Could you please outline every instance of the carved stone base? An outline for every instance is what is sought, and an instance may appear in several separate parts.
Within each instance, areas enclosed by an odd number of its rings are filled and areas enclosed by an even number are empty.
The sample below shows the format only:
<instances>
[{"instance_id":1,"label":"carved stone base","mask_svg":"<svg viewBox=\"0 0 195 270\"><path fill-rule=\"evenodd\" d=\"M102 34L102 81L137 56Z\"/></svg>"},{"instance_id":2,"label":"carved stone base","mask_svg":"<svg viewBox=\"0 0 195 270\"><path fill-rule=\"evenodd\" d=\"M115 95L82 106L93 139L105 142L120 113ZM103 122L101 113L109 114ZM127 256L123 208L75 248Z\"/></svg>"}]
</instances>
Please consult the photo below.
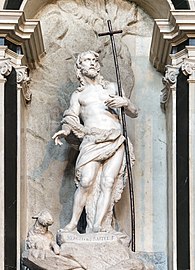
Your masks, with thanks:
<instances>
[{"instance_id":1,"label":"carved stone base","mask_svg":"<svg viewBox=\"0 0 195 270\"><path fill-rule=\"evenodd\" d=\"M114 231L109 233L105 232L93 233L87 233L81 234L77 232L66 232L62 229L58 231L57 238L58 245L61 246L65 243L89 243L91 244L96 243L94 244L103 243L118 243L123 244L124 247L129 247L130 243L130 239L128 235L124 233Z\"/></svg>"},{"instance_id":2,"label":"carved stone base","mask_svg":"<svg viewBox=\"0 0 195 270\"><path fill-rule=\"evenodd\" d=\"M135 253L130 252L128 245L129 243L129 239L127 235L120 233L96 233L90 234L68 233L59 230L58 235L58 243L61 244L60 255L56 255L50 251L31 250L27 252L23 253L23 263L32 270L71 270L75 269L80 270L128 270L152 270L155 268L137 257Z\"/></svg>"},{"instance_id":3,"label":"carved stone base","mask_svg":"<svg viewBox=\"0 0 195 270\"><path fill-rule=\"evenodd\" d=\"M123 245L120 240L120 236L122 240L122 234L119 236L112 234L100 232L101 233L84 234L59 232L58 237L61 241L61 250L60 254L63 256L70 256L74 258L82 264L85 269L95 270L106 269L114 265L118 264L118 262L129 259L129 253L127 245Z\"/></svg>"},{"instance_id":4,"label":"carved stone base","mask_svg":"<svg viewBox=\"0 0 195 270\"><path fill-rule=\"evenodd\" d=\"M27 267L31 270L75 270L73 269L81 270L85 269L78 263L80 262L75 261L74 258L63 257L59 255L55 255L52 251L46 251L40 250L33 249L23 252L22 257L22 264Z\"/></svg>"},{"instance_id":5,"label":"carved stone base","mask_svg":"<svg viewBox=\"0 0 195 270\"><path fill-rule=\"evenodd\" d=\"M62 231L58 233L58 240L61 245L61 255L66 257L67 255L73 257L83 265L84 269L95 270L141 270L152 269L154 268L144 264L141 259L136 258L135 254L131 253L129 249L130 240L128 235L119 232L107 233L102 232L96 233L88 233L84 234L72 233L67 233Z\"/></svg>"}]
</instances>

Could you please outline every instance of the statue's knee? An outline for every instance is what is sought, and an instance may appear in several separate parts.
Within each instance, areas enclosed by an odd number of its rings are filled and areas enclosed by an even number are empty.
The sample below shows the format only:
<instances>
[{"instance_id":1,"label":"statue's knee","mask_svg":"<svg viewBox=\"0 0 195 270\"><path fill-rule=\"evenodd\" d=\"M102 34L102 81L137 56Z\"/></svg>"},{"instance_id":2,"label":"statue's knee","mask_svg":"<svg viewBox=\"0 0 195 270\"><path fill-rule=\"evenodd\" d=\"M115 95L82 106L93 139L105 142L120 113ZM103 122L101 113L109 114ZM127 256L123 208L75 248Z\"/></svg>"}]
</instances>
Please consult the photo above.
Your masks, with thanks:
<instances>
[{"instance_id":1,"label":"statue's knee","mask_svg":"<svg viewBox=\"0 0 195 270\"><path fill-rule=\"evenodd\" d=\"M81 181L80 182L81 187L87 190L92 184L92 179L88 177L82 177Z\"/></svg>"},{"instance_id":2,"label":"statue's knee","mask_svg":"<svg viewBox=\"0 0 195 270\"><path fill-rule=\"evenodd\" d=\"M102 180L102 186L101 184L102 189L112 189L114 182L114 178L110 177L104 177Z\"/></svg>"}]
</instances>

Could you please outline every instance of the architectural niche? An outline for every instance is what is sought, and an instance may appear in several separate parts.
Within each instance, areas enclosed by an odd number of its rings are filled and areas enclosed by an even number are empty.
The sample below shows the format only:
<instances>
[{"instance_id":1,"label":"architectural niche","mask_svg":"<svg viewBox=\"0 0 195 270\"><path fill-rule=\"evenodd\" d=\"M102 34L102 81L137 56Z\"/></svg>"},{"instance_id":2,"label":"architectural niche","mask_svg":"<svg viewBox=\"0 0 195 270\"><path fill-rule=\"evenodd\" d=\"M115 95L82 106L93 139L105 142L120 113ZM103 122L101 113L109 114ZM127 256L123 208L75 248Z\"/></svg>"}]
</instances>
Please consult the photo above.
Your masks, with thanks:
<instances>
[{"instance_id":1,"label":"architectural niche","mask_svg":"<svg viewBox=\"0 0 195 270\"><path fill-rule=\"evenodd\" d=\"M163 18L168 16L169 12L170 9L174 9L174 7L171 1L169 0L157 0L159 1L151 0L135 0L133 2L142 8L153 18ZM42 8L46 5L52 2L52 0L43 0L41 1L32 0L28 1L23 1L23 5L22 3L20 10L21 8L25 13L28 18L33 18L37 13ZM98 2L100 2L104 3L106 1L102 0ZM87 3L91 1L82 1L87 4ZM127 0L130 2L132 1ZM79 1L75 1L78 2L79 4Z\"/></svg>"},{"instance_id":2,"label":"architectural niche","mask_svg":"<svg viewBox=\"0 0 195 270\"><path fill-rule=\"evenodd\" d=\"M177 270L177 204L176 191L177 187L176 164L176 99L177 77L180 71L186 76L189 84L189 184L190 225L189 227L190 233L190 269L195 269L194 255L195 253L195 183L193 180L195 177L195 167L194 163L195 155L195 112L194 114L195 103L195 11L191 10L183 11L174 10L174 8L171 0L135 0L134 2L146 11L155 21L150 53L150 60L154 67L164 76L162 80L164 87L161 93L160 101L162 109L165 113L167 128L167 148L169 197L168 214L168 230L169 269ZM1 127L0 132L0 139L1 143L0 152L0 189L1 193L0 206L2 210L0 214L0 240L1 244L0 259L0 269L4 269L4 233L5 229L4 224L4 190L5 186L4 181L5 177L4 164L4 141L5 137L4 122L4 90L7 78L14 68L16 72L17 94L17 151L17 195L18 199L17 208L17 269L20 269L20 253L24 246L20 243L22 238L20 234L25 234L25 223L20 217L25 216L22 212L26 211L23 206L25 202L24 199L26 195L20 196L26 189L26 180L24 174L24 159L22 151L25 149L25 119L24 115L25 105L31 104L32 94L30 90L30 76L29 72L39 66L41 59L45 54L40 24L39 20L34 19L35 15L44 7L54 1L48 0L24 0L19 11L0 11L0 123ZM191 8L195 8L195 2L190 0L189 4ZM0 1L2 8L5 1ZM161 260L159 255L157 260ZM50 144L48 148L50 151Z\"/></svg>"}]
</instances>

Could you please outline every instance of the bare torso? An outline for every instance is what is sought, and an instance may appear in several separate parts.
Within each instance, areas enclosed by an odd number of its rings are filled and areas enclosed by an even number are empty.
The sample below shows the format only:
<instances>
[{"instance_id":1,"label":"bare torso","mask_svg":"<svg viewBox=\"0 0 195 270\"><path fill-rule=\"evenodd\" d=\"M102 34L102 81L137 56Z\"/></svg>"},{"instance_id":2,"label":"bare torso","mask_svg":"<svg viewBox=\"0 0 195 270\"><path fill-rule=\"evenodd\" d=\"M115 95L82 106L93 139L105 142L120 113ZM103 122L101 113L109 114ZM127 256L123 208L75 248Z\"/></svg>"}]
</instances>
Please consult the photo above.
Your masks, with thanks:
<instances>
[{"instance_id":1,"label":"bare torso","mask_svg":"<svg viewBox=\"0 0 195 270\"><path fill-rule=\"evenodd\" d=\"M90 85L86 86L84 90L81 92L77 92L78 97L79 115L80 117L83 122L84 126L89 127L94 127L102 129L110 130L111 129L121 129L121 126L119 120L119 110L117 109L112 109L105 105L105 101L109 98L109 95L116 95L115 85L111 82L105 90L100 84Z\"/></svg>"}]
</instances>

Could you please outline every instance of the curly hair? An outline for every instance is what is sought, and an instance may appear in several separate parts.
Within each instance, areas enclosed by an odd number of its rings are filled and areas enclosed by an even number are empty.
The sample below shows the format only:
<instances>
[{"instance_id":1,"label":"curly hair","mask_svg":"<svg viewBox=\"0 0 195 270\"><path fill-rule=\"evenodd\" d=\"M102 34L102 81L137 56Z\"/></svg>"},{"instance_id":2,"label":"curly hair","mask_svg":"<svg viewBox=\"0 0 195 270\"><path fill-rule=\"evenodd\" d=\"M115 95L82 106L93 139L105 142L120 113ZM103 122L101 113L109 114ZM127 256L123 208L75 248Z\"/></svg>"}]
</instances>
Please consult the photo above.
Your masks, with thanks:
<instances>
[{"instance_id":1,"label":"curly hair","mask_svg":"<svg viewBox=\"0 0 195 270\"><path fill-rule=\"evenodd\" d=\"M79 87L76 89L79 91L83 91L86 85L86 82L83 74L82 73L82 62L84 58L87 54L91 54L95 56L96 59L98 60L99 54L97 52L90 50L89 51L83 52L78 55L77 60L75 65L76 75L80 83ZM101 86L105 89L107 85L108 82L104 80L103 76L100 75L100 66L99 61L98 63L97 70L98 74L96 78L96 79Z\"/></svg>"}]
</instances>

